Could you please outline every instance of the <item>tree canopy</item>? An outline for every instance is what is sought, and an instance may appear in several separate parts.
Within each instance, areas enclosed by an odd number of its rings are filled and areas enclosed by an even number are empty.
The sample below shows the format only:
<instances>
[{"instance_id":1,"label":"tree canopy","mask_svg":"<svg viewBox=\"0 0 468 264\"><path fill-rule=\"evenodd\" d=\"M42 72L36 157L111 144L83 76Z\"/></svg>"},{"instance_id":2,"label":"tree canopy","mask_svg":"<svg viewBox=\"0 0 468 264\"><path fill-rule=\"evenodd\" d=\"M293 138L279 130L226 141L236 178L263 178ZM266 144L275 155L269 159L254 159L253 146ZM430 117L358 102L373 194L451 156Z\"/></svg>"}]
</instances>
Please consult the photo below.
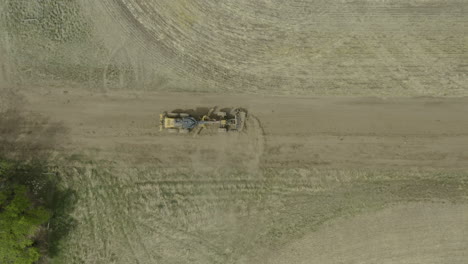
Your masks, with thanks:
<instances>
[{"instance_id":1,"label":"tree canopy","mask_svg":"<svg viewBox=\"0 0 468 264\"><path fill-rule=\"evenodd\" d=\"M36 235L42 224L46 223L50 217L50 213L44 207L37 205L31 200L29 191L27 186L18 184L12 184L5 180L8 170L8 164L3 161L0 165L0 258L0 263L10 264L31 264L38 260L41 256L38 248L34 245Z\"/></svg>"}]
</instances>

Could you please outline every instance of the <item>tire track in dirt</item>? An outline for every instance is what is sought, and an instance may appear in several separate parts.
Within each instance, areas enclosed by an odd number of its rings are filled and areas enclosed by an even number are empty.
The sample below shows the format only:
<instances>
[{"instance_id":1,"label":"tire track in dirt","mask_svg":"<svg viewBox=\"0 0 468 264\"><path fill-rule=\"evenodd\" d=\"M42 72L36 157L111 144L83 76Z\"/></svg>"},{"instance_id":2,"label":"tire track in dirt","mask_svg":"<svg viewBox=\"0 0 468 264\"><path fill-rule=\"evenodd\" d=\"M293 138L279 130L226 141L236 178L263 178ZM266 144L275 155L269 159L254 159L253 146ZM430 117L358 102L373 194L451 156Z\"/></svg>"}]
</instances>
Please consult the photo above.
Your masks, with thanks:
<instances>
[{"instance_id":1,"label":"tire track in dirt","mask_svg":"<svg viewBox=\"0 0 468 264\"><path fill-rule=\"evenodd\" d=\"M138 177L139 181L134 184L142 186L131 192L137 192L145 197L137 200L156 200L151 196L147 196L143 193L153 193L155 197L165 205L162 211L167 211L169 200L174 199L178 201L172 204L172 210L177 209L174 213L168 213L156 222L150 216L154 213L151 209L145 213L145 217L137 219L137 225L142 222L153 228L155 232L165 232L164 236L170 236L168 239L174 243L176 248L180 244L196 249L196 254L200 254L198 248L201 252L212 252L203 254L209 255L216 251L218 256L218 260L212 263L236 263L232 261L226 262L224 253L229 252L229 249L234 245L245 243L239 237L235 240L221 243L226 244L226 248L219 247L206 239L208 234L189 232L184 227L190 227L203 230L211 226L207 223L200 225L195 218L189 216L206 215L207 210L219 212L223 210L219 205L224 204L229 207L236 206L238 200L247 201L247 205L250 210L261 210L256 208L262 204L258 199L267 199L263 192L259 192L256 188L252 189L254 185L260 184L259 188L263 188L263 181L256 180L246 186L247 182L252 182L252 180L237 181L233 180L225 182L221 179L213 184L211 180L169 180L152 182L148 180L156 176L146 175L144 178ZM161 189L157 186L166 186L162 188L167 195L161 196L161 191L153 192L150 190ZM180 221L180 210L187 216L188 221ZM202 191L194 190L194 184L203 187ZM225 193L226 185L231 186L229 193ZM204 207L203 202L208 202L205 208L193 210L195 208ZM272 194L267 190L266 195ZM184 197L181 201L177 197ZM207 248L203 251L200 247ZM168 194L176 194L176 197ZM239 182L245 182L240 185ZM210 200L208 196L213 197ZM195 175L194 178L199 179ZM140 181L144 181L141 185ZM177 221L174 217L178 217ZM168 247L173 247L168 244ZM234 257L230 255L229 258Z\"/></svg>"},{"instance_id":2,"label":"tire track in dirt","mask_svg":"<svg viewBox=\"0 0 468 264\"><path fill-rule=\"evenodd\" d=\"M83 95L72 96L61 94L56 96L34 94L29 109L48 115L70 127L72 140L77 141L69 147L74 151L98 148L97 158L125 160L124 164L116 164L115 167L139 164L157 164L162 168L178 168L202 172L222 171L223 166L230 170L249 170L259 172L259 167L335 166L344 167L394 167L399 166L412 167L466 168L466 149L465 144L467 127L465 117L468 111L465 98L445 98L382 99L362 98L348 99L314 98L264 97L261 102L252 100L249 96L214 96L187 94L149 95L139 99L111 96L105 98ZM158 133L153 114L178 106L183 107L190 104L208 105L215 102L226 105L233 101L244 102L250 113L245 132L221 135L207 132L196 137ZM61 102L67 99L80 100L74 105L64 106ZM153 124L154 132L149 136L149 124ZM130 125L133 133L128 133Z\"/></svg>"},{"instance_id":3,"label":"tire track in dirt","mask_svg":"<svg viewBox=\"0 0 468 264\"><path fill-rule=\"evenodd\" d=\"M182 205L179 205L170 209L175 211L170 211L169 206L171 195L167 196L161 194L161 184L152 184L152 189L158 190L155 195L159 201L164 204L163 209L167 214L156 222L152 219L138 218L135 222L136 228L140 227L144 227L144 229L153 231L152 235L158 235L158 239L165 236L166 240L160 242L164 244L169 243L171 248L183 250L194 250L195 254L201 254L206 259L211 259L210 263L224 263L222 255L222 250L208 240L201 236L183 229L176 224L176 222L184 222L183 226L190 227L188 220L182 221L180 217L184 218L186 214L190 214L190 212L185 212L186 206ZM185 193L175 186L180 186L180 184L176 182L172 182L164 185L165 193L168 193L180 195L186 195ZM140 185L136 182L134 188L129 188L133 191L124 191L130 198L133 194L140 195L144 195L146 188L142 189ZM189 189L192 183L188 183ZM151 199L150 197L143 198L145 199ZM209 190L213 188L206 188ZM152 194L155 192L148 192Z\"/></svg>"},{"instance_id":4,"label":"tire track in dirt","mask_svg":"<svg viewBox=\"0 0 468 264\"><path fill-rule=\"evenodd\" d=\"M117 212L109 218L115 221L112 223L117 223L119 231L123 234L125 241L129 248L134 260L139 264L141 263L145 263L136 251L136 250L132 242L134 241L130 239L129 233L134 233L128 230L128 225L124 224L121 217L128 215L124 213L116 213L118 212L122 212L122 205L114 202L117 201L113 198L119 195L114 191L116 188L115 184L110 184L113 186L110 188L108 190L106 200L109 201L109 205L111 205L112 211ZM104 178L108 178L110 175L105 175L108 177L101 177ZM147 256L150 258L152 256ZM101 176L96 176L99 177Z\"/></svg>"},{"instance_id":5,"label":"tire track in dirt","mask_svg":"<svg viewBox=\"0 0 468 264\"><path fill-rule=\"evenodd\" d=\"M258 177L262 178L262 172L261 168L262 158L264 154L266 142L265 133L264 129L259 119L253 114L248 114L248 123L246 129L246 134L247 133L252 144L249 145L253 147L249 152L254 154L254 158L250 162L249 167L249 171Z\"/></svg>"},{"instance_id":6,"label":"tire track in dirt","mask_svg":"<svg viewBox=\"0 0 468 264\"><path fill-rule=\"evenodd\" d=\"M132 217L131 211L130 209L132 205L129 203L131 202L126 199L122 201L127 202L127 210L123 210L122 204L116 203L117 199L113 199L110 197L110 201L115 211L120 212L116 218L120 220L118 222L122 231L135 259L139 263L155 263L155 260L153 256L142 241L142 237ZM109 188L110 192L112 196L117 197L123 195L129 195L120 187L120 183L117 181L113 184L117 186L114 188ZM132 244L132 242L138 244L140 249L142 249L146 257L142 258L136 251L136 250ZM136 236L136 239L130 239L128 227L123 220L124 218L131 226L132 234ZM115 176L112 175L113 171L108 171L105 178L110 179ZM161 258L160 256L157 257Z\"/></svg>"},{"instance_id":7,"label":"tire track in dirt","mask_svg":"<svg viewBox=\"0 0 468 264\"><path fill-rule=\"evenodd\" d=\"M95 204L97 204L97 200L94 196L92 192L93 189L92 186L91 172L88 167L85 167L83 175L87 178L81 181L88 183L86 187L86 195L83 199L87 201L87 206L85 206L85 210L87 213L88 222L87 225L91 226L90 232L93 239L93 245L98 245L98 231L96 225L104 222L100 221L100 214L96 213L95 209L99 207ZM79 175L81 174L77 173ZM88 257L90 256L85 256Z\"/></svg>"},{"instance_id":8,"label":"tire track in dirt","mask_svg":"<svg viewBox=\"0 0 468 264\"><path fill-rule=\"evenodd\" d=\"M105 246L100 250L104 250L108 242L101 239L109 237L106 233L117 229L123 236L130 252L133 260L137 263L155 263L153 257L142 242L140 234L136 227L135 223L130 217L129 212L125 212L125 207L116 201L126 201L121 199L115 199L127 193L119 187L119 182L115 180L114 176L111 171L102 171L103 168L88 166L85 169L88 179L82 182L88 183L84 187L87 191L88 195L84 198L90 205L86 206L90 219L90 223L93 228L94 245L101 245ZM111 252L124 259L117 259L117 264L125 259L125 255L120 255L119 252ZM134 242L144 251L145 256L140 256ZM108 201L107 206L98 204L104 199ZM103 254L108 253L99 251L101 260ZM103 174L95 174L99 169ZM130 234L136 235L136 239L132 238ZM125 219L129 222L130 226L125 223ZM96 224L100 226L99 231L96 227ZM98 243L98 236L102 241ZM104 186L110 186L107 188L101 188ZM107 214L112 210L113 214ZM109 209L109 204L112 209ZM91 259L96 259L92 257Z\"/></svg>"},{"instance_id":9,"label":"tire track in dirt","mask_svg":"<svg viewBox=\"0 0 468 264\"><path fill-rule=\"evenodd\" d=\"M459 53L446 54L446 57L440 55L444 54L438 45L436 41L430 41L426 38L430 37L423 34L417 36L411 35L410 37L412 45L413 55L415 59L423 69L422 71L425 77L425 85L436 83L447 88L441 91L442 95L447 92L448 89L459 90L463 90L464 85L453 79L453 73L457 64L462 62L462 60L447 60L447 57L461 56L466 56L466 54L460 53L460 47L455 47L459 49ZM442 80L439 76L446 76Z\"/></svg>"},{"instance_id":10,"label":"tire track in dirt","mask_svg":"<svg viewBox=\"0 0 468 264\"><path fill-rule=\"evenodd\" d=\"M165 237L175 248L182 248L185 250L190 249L196 251L196 254L200 254L208 260L212 260L208 263L224 263L223 250L219 246L215 245L207 239L200 236L180 229L173 225L169 222L158 222L158 225L150 225L139 221L138 224L145 227L148 230L150 230L156 234L161 237Z\"/></svg>"},{"instance_id":11,"label":"tire track in dirt","mask_svg":"<svg viewBox=\"0 0 468 264\"><path fill-rule=\"evenodd\" d=\"M165 34L152 34L146 29L144 25L131 11L135 12L140 8L133 8L130 4L123 0L114 1L106 0L100 4L113 21L118 24L126 32L127 38L132 39L138 47L144 51L145 56L153 57L156 64L162 67L167 67L180 76L186 76L188 72L196 72L202 64L198 67L192 67L187 72L187 65L181 57L183 53L175 52L165 43L171 39L160 38L165 36L169 38L172 36ZM157 13L153 13L155 19L161 22L161 26L167 24ZM191 78L199 81L203 80L196 74L191 74Z\"/></svg>"},{"instance_id":12,"label":"tire track in dirt","mask_svg":"<svg viewBox=\"0 0 468 264\"><path fill-rule=\"evenodd\" d=\"M77 216L79 220L85 220L79 224L89 226L86 233L78 233L78 243L75 249L80 252L76 255L84 259L86 263L91 262L109 262L113 258L115 253L110 245L108 238L114 236L114 228L110 225L111 221L115 216L109 214L108 210L104 201L108 201L108 195L102 192L100 183L95 176L93 167L89 165L82 167L81 166L75 167L73 166L66 168L73 171L73 175L77 175L77 184L81 186L86 191L80 199L83 206L78 209ZM91 237L92 242L88 241ZM89 245L93 246L92 250Z\"/></svg>"},{"instance_id":13,"label":"tire track in dirt","mask_svg":"<svg viewBox=\"0 0 468 264\"><path fill-rule=\"evenodd\" d=\"M446 12L437 17L430 3L419 3L414 6L402 2L390 3L376 3L349 1L292 1L289 5L277 4L267 1L250 2L245 0L224 2L176 0L169 2L141 0L106 0L99 4L115 24L119 24L129 39L135 40L126 48L143 51L137 57L144 53L146 63L141 69L134 69L137 75L149 65L155 69L168 68L178 76L195 81L205 89L245 91L258 93L273 90L283 93L312 93L319 90L326 94L347 91L355 93L359 90L372 93L376 91L383 95L388 95L394 92L414 94L440 94L440 89L435 84L427 83L421 88L405 88L378 81L389 76L412 76L416 84L424 81L422 75L418 75L392 67L371 68L387 59L383 64L393 63L392 58L387 56L370 56L366 52L348 53L344 56L336 56L333 52L339 49L344 51L353 49L353 35L361 35L362 49L370 47L375 33L392 34L400 27L398 34L411 38L412 30L436 30L425 26L428 19L437 19L440 29L450 28L455 21L459 24L465 22L453 4L441 4L438 8ZM466 76L451 77L452 93L463 93L461 86ZM446 71L442 62L431 66L436 78ZM348 59L364 61L358 71L351 65L346 64ZM447 36L463 41L456 32L461 31L457 26L455 31ZM398 39L386 38L392 44L401 45ZM424 38L416 38L417 43L424 44ZM422 55L427 67L426 54ZM363 83L362 78L372 80ZM440 55L449 55L447 50ZM456 15L452 18L449 13Z\"/></svg>"},{"instance_id":14,"label":"tire track in dirt","mask_svg":"<svg viewBox=\"0 0 468 264\"><path fill-rule=\"evenodd\" d=\"M169 210L169 199L171 199L171 195L167 196L161 194L163 191L158 187L162 184L152 184L152 191L147 193L151 196L145 196L146 188L141 188L148 184L141 185L136 182L132 184L124 185L119 184L120 187L119 193L124 194L129 200L129 206L132 206L139 210L135 201L152 199L151 195L155 196L164 206L163 210L166 212L166 215L161 217L158 221L154 222L154 219L137 218L136 220L131 220L134 224L135 229L145 229L146 231L151 230L151 236L157 235L159 240L162 236L167 239L159 241L164 244L170 243L172 248L180 248L181 252L184 250L195 250L196 254L201 254L204 258L213 260L208 263L224 263L222 255L222 250L208 240L201 236L183 229L177 226L174 221L176 216L179 223L182 216L179 212L185 214L185 206L177 206L171 210L178 209L172 212ZM176 182L171 182L165 185L173 188L165 188L164 192L173 194L184 195L177 187L179 184ZM128 215L136 215L137 213L128 212ZM184 226L189 226L186 220ZM125 186L131 186L128 188L120 188ZM154 176L148 175L147 177L151 178ZM163 257L159 255L159 260ZM140 196L143 198L135 198ZM156 188L156 194L154 191Z\"/></svg>"}]
</instances>

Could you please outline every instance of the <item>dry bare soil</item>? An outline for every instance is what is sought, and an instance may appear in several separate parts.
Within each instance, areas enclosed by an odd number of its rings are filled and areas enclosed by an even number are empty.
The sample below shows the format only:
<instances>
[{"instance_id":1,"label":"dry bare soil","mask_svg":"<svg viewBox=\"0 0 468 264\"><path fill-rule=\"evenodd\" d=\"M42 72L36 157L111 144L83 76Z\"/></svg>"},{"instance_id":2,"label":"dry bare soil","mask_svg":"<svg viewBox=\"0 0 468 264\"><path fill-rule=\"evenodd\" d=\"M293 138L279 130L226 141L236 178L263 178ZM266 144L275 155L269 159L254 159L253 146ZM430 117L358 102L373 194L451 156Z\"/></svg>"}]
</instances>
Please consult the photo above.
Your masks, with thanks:
<instances>
[{"instance_id":1,"label":"dry bare soil","mask_svg":"<svg viewBox=\"0 0 468 264\"><path fill-rule=\"evenodd\" d=\"M466 263L468 256L468 99L468 25L468 1L390 1L152 1L146 0L44 1L5 1L0 4L0 88L13 89L21 98L1 90L0 111L22 105L25 111L50 117L67 136L59 138L61 147L52 149L65 185L77 191L78 200L72 216L78 221L52 263L240 263ZM177 109L206 109L215 105L222 107L243 107L250 112L246 130L238 134L216 134L206 130L198 136L159 133L157 125L159 112ZM40 140L42 149L54 139ZM14 117L9 116L3 124L13 124Z\"/></svg>"}]
</instances>

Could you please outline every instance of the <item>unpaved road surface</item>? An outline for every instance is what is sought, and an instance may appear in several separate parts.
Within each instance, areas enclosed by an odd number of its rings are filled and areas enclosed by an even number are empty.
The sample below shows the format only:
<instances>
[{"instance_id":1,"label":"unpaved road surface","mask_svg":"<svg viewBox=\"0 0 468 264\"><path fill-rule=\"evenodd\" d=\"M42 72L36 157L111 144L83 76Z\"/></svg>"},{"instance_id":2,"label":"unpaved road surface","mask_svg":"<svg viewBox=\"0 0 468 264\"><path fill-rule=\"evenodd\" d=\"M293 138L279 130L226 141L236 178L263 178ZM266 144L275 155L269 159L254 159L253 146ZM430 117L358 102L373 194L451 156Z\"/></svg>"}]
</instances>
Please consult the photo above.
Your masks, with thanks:
<instances>
[{"instance_id":1,"label":"unpaved road surface","mask_svg":"<svg viewBox=\"0 0 468 264\"><path fill-rule=\"evenodd\" d=\"M203 163L234 166L254 162L251 166L276 167L424 167L455 169L468 168L468 98L448 99L421 98L405 99L347 98L311 98L234 96L191 94L135 94L115 93L106 95L56 91L42 94L33 91L27 94L30 109L47 115L71 128L72 149L98 148L103 155L117 155L135 163L146 162L170 166L195 166L194 157L201 157ZM159 112L177 109L191 109L215 106L224 107L245 107L250 116L245 133L218 135L206 131L196 138L191 135L175 135L158 132Z\"/></svg>"},{"instance_id":2,"label":"unpaved road surface","mask_svg":"<svg viewBox=\"0 0 468 264\"><path fill-rule=\"evenodd\" d=\"M23 90L28 109L45 115L69 128L70 142L65 147L65 155L79 154L63 163L65 184L78 191L79 200L72 214L78 224L69 237L60 256L64 263L229 263L233 264L282 263L393 263L442 263L448 259L452 263L464 263L466 248L466 212L468 153L468 98L445 99L425 98L406 99L282 97L231 96L193 93L111 93L101 94L76 90L48 89ZM158 131L158 115L161 111L178 109L207 108L215 105L226 107L244 107L250 112L246 130L239 134L220 134L204 131L199 136L166 134ZM423 201L415 205L406 205L406 201Z\"/></svg>"}]
</instances>

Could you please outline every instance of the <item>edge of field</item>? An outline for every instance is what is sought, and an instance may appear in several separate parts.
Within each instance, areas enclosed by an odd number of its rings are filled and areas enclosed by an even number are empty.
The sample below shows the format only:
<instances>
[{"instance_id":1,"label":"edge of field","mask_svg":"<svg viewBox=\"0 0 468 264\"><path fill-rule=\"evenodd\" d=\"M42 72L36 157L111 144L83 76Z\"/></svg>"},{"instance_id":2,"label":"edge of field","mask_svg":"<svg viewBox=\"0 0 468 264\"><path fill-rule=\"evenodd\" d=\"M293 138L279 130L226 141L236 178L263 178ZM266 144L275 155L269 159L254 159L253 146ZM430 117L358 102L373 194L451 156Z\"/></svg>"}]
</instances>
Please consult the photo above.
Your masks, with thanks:
<instances>
[{"instance_id":1,"label":"edge of field","mask_svg":"<svg viewBox=\"0 0 468 264\"><path fill-rule=\"evenodd\" d=\"M195 173L189 168L163 168L156 166L132 166L123 162L87 160L85 156L75 155L69 160L63 173L68 185L80 193L74 216L80 225L73 231L57 262L78 263L124 261L146 263L158 260L168 262L174 261L196 263L254 263L258 257L281 248L286 244L317 230L324 224L332 220L380 210L396 204L404 204L409 202L468 203L468 174L462 171L446 172L439 170L430 170L312 169L262 169L257 175L241 169L226 170L222 173L206 170L202 173Z\"/></svg>"}]
</instances>

